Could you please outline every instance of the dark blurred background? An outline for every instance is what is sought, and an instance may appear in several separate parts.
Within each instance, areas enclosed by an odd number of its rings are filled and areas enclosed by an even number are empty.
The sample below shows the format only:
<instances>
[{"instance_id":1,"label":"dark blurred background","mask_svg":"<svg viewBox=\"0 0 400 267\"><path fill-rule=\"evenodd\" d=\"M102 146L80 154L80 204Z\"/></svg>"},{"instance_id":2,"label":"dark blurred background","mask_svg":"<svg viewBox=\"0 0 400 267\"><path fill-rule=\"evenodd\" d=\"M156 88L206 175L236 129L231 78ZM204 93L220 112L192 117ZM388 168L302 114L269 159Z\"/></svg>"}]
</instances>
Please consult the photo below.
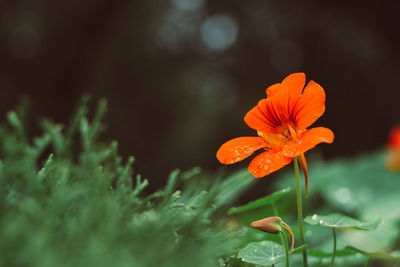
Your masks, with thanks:
<instances>
[{"instance_id":1,"label":"dark blurred background","mask_svg":"<svg viewBox=\"0 0 400 267\"><path fill-rule=\"evenodd\" d=\"M47 116L61 123L66 123L83 92L90 93L94 103L103 96L109 100L109 111L106 118L105 140L119 140L121 154L136 156L136 170L150 180L153 189L165 184L166 175L175 168L185 169L197 165L207 169L216 169L220 166L215 157L216 151L223 142L235 137L256 134L242 122L244 114L263 97L267 86L280 81L289 73L301 71L324 87L327 95L327 111L314 126L326 126L334 131L336 138L333 145L319 145L315 152L326 158L355 155L384 147L390 127L399 121L399 100L400 48L399 27L400 2L396 0L386 1L350 1L196 0L145 0L139 1L71 0L65 1L37 0L2 0L0 4L0 108L3 121L7 111L15 107L22 95L28 95L32 102L32 117L31 134L39 133L34 118ZM235 166L242 167L248 165L248 160Z\"/></svg>"}]
</instances>

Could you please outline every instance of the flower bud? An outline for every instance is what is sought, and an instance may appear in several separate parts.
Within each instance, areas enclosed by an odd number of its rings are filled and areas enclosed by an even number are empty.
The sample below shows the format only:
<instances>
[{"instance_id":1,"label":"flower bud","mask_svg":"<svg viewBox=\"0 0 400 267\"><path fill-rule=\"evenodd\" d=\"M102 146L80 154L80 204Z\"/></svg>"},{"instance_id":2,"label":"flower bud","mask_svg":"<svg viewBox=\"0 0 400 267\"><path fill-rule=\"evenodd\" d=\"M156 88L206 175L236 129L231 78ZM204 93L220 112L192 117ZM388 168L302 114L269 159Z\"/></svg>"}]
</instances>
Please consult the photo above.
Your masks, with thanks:
<instances>
[{"instance_id":1,"label":"flower bud","mask_svg":"<svg viewBox=\"0 0 400 267\"><path fill-rule=\"evenodd\" d=\"M274 234L278 234L283 231L282 228L286 230L287 231L289 235L291 240L290 245L290 252L292 251L294 244L294 237L292 232L289 226L279 217L274 216L276 217L270 217L255 221L251 223L251 227L269 233Z\"/></svg>"},{"instance_id":2,"label":"flower bud","mask_svg":"<svg viewBox=\"0 0 400 267\"><path fill-rule=\"evenodd\" d=\"M261 220L255 221L251 223L251 227L268 233L275 234L279 234L282 230L282 219L279 217L269 217Z\"/></svg>"}]
</instances>

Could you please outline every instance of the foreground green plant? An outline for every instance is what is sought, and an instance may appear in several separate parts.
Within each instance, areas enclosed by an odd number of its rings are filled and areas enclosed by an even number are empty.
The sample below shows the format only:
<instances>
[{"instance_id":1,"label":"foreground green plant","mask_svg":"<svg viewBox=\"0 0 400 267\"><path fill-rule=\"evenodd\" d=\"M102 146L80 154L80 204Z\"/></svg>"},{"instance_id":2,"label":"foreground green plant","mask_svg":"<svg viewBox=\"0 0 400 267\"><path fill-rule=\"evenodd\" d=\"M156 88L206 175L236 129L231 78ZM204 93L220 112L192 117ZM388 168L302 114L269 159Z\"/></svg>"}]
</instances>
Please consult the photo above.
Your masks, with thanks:
<instances>
[{"instance_id":1,"label":"foreground green plant","mask_svg":"<svg viewBox=\"0 0 400 267\"><path fill-rule=\"evenodd\" d=\"M219 266L219 261L233 254L240 241L235 231L227 229L228 221L219 215L222 208L232 201L253 182L246 171L239 172L222 180L214 176L210 179L197 168L186 172L172 171L165 188L148 195L144 191L149 182L138 175L133 176L132 157L125 161L118 155L117 142L103 143L98 140L102 126L101 119L106 110L106 102L101 100L92 121L87 118L87 99L83 99L68 127L44 119L41 123L43 134L32 139L28 137L24 125L26 110L22 108L8 114L8 123L0 127L0 266L86 266Z\"/></svg>"}]
</instances>

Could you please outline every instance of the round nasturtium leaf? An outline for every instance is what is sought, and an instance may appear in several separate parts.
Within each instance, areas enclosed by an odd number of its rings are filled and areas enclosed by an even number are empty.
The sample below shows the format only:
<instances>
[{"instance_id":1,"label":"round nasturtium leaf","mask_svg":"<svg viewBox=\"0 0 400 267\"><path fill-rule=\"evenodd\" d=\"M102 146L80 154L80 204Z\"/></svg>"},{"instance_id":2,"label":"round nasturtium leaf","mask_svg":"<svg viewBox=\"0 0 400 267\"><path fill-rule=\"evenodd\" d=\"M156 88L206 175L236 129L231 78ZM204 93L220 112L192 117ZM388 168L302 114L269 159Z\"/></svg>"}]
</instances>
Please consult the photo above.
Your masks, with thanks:
<instances>
[{"instance_id":1,"label":"round nasturtium leaf","mask_svg":"<svg viewBox=\"0 0 400 267\"><path fill-rule=\"evenodd\" d=\"M261 241L259 242L254 242L247 245L247 246L240 250L238 256L244 261L248 263L264 266L269 266L281 262L285 260L285 251L284 247L279 244L275 242L269 241Z\"/></svg>"},{"instance_id":2,"label":"round nasturtium leaf","mask_svg":"<svg viewBox=\"0 0 400 267\"><path fill-rule=\"evenodd\" d=\"M310 250L307 252L309 256L319 258L331 258L332 256L332 252L326 252L322 250L316 249L312 249L314 250ZM337 249L335 253L336 257L340 257L354 255L356 254L356 252L348 250L349 249Z\"/></svg>"},{"instance_id":3,"label":"round nasturtium leaf","mask_svg":"<svg viewBox=\"0 0 400 267\"><path fill-rule=\"evenodd\" d=\"M379 259L391 260L395 260L400 261L400 250L395 251L391 253L386 252L382 251L369 252L350 246L346 246L345 249L349 251L353 251L355 253L359 253L364 255L370 258Z\"/></svg>"},{"instance_id":4,"label":"round nasturtium leaf","mask_svg":"<svg viewBox=\"0 0 400 267\"><path fill-rule=\"evenodd\" d=\"M374 230L382 223L383 223L382 219L378 219L373 221L365 222L361 222L358 220L341 214L335 213L336 214L324 215L319 215L315 214L312 216L308 216L303 220L307 223L313 225L326 227L331 228L346 229L365 230L370 231Z\"/></svg>"}]
</instances>

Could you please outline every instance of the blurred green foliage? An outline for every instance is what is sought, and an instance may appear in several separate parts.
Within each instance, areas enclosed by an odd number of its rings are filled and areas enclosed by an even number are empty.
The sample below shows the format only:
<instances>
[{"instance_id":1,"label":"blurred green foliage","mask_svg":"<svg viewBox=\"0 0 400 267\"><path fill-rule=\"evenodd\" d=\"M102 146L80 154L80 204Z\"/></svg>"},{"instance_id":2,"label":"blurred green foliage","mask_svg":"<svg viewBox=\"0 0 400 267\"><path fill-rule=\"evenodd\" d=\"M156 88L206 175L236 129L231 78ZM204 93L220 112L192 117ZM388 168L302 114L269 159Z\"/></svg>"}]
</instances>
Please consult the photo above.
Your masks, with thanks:
<instances>
[{"instance_id":1,"label":"blurred green foliage","mask_svg":"<svg viewBox=\"0 0 400 267\"><path fill-rule=\"evenodd\" d=\"M181 266L218 266L221 257L232 253L240 242L234 232L226 229L227 219L216 214L225 214L221 210L253 182L246 170L223 179L211 180L197 168L182 173L177 170L172 172L164 189L147 195L142 192L149 182L134 174L131 166L134 160L130 158L125 162L118 156L117 143L105 144L97 140L102 126L101 120L106 109L106 102L101 100L91 122L86 117L88 110L85 97L67 128L43 119L41 123L43 134L30 141L24 128L26 109L22 108L8 114L8 124L0 127L0 238L0 266Z\"/></svg>"}]
</instances>

